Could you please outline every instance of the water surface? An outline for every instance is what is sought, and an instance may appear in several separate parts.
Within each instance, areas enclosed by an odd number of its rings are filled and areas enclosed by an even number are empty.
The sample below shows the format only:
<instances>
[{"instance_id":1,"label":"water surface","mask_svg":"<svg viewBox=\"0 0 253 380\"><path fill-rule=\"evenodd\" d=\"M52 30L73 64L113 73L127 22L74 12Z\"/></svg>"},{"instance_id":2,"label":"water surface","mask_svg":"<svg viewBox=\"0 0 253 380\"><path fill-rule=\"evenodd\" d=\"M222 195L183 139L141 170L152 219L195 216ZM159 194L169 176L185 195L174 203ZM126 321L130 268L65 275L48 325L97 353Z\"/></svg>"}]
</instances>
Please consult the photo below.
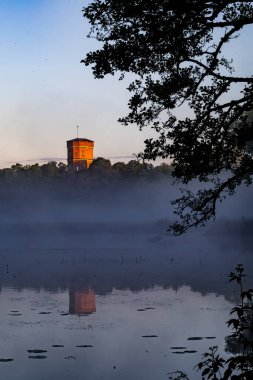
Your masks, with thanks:
<instances>
[{"instance_id":1,"label":"water surface","mask_svg":"<svg viewBox=\"0 0 253 380\"><path fill-rule=\"evenodd\" d=\"M227 355L224 351L224 339L230 332L226 326L231 307L238 301L236 285L227 283L227 275L239 262L244 264L250 275L248 281L252 280L252 261L251 238L216 234L212 231L193 233L178 240L157 232L157 227L149 225L135 233L129 226L122 230L102 231L66 234L59 230L49 233L47 228L36 234L36 228L15 235L15 244L8 233L3 238L4 245L0 251L1 285L0 301L1 307L0 321L1 325L0 361L2 375L5 380L50 379L134 379L168 379L167 373L179 369L185 371L195 379L200 378L193 371L193 367L201 358L201 354L211 346L218 345L222 354Z\"/></svg>"}]
</instances>

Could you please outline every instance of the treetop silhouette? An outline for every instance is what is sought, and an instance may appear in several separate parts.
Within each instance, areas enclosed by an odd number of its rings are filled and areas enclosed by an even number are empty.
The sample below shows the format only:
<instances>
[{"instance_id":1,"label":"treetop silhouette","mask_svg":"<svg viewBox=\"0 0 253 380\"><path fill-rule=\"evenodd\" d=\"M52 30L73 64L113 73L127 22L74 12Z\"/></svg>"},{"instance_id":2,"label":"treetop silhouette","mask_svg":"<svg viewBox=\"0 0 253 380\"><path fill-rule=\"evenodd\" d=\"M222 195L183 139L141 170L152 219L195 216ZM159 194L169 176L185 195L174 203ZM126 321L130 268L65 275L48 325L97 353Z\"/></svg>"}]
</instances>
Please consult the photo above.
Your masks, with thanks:
<instances>
[{"instance_id":1,"label":"treetop silhouette","mask_svg":"<svg viewBox=\"0 0 253 380\"><path fill-rule=\"evenodd\" d=\"M120 80L127 73L132 73L132 81L128 88L131 95L129 102L129 114L119 120L126 125L134 123L141 129L148 126L157 131L157 138L145 140L145 151L139 155L144 159L169 158L173 159L173 176L185 185L195 179L208 184L207 188L194 192L187 190L174 202L179 219L171 228L175 234L180 234L193 226L203 225L207 220L215 218L217 202L236 191L237 186L243 183L249 185L252 181L251 177L253 170L252 152L253 130L252 118L253 102L253 75L243 75L232 66L232 57L225 56L228 44L253 23L253 1L219 0L208 1L198 0L94 0L82 10L91 27L89 37L95 37L101 44L101 48L93 52L89 52L82 62L92 66L94 78L102 78L108 74L120 73ZM180 117L176 116L181 111Z\"/></svg>"}]
</instances>

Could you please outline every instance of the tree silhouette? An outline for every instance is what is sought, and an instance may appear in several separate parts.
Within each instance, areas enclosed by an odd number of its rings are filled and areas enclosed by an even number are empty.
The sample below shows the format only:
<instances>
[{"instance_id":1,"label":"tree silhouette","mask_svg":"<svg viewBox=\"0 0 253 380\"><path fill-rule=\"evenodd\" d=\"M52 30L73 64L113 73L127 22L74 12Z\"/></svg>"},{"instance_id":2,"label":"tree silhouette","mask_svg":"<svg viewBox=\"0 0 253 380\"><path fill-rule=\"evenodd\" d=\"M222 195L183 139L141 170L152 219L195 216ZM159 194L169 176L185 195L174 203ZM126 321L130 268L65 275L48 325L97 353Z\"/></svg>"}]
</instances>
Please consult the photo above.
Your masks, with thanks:
<instances>
[{"instance_id":1,"label":"tree silhouette","mask_svg":"<svg viewBox=\"0 0 253 380\"><path fill-rule=\"evenodd\" d=\"M109 159L106 159L102 157L98 157L94 159L89 168L89 171L94 173L97 175L107 175L111 174L111 163Z\"/></svg>"},{"instance_id":2,"label":"tree silhouette","mask_svg":"<svg viewBox=\"0 0 253 380\"><path fill-rule=\"evenodd\" d=\"M168 158L173 159L173 176L185 185L195 178L201 182L208 183L207 188L194 192L187 190L174 202L179 219L172 227L174 234L180 234L192 226L203 225L207 220L215 218L217 201L234 193L238 185L245 183L249 185L252 181L253 164L252 157L253 125L249 113L253 108L253 77L235 72L230 58L224 56L224 51L231 40L235 38L253 22L253 1L219 0L94 0L83 11L91 26L89 37L95 37L101 44L101 48L88 54L82 62L92 66L94 78L102 78L108 74L121 73L120 80L127 73L134 73L134 79L128 88L131 94L129 102L129 114L119 120L125 125L134 123L141 129L150 125L158 134L158 138L145 140L146 146L141 156L145 159ZM175 114L176 109L183 109L179 118ZM185 109L189 116L183 117ZM223 176L224 171L228 172Z\"/></svg>"}]
</instances>

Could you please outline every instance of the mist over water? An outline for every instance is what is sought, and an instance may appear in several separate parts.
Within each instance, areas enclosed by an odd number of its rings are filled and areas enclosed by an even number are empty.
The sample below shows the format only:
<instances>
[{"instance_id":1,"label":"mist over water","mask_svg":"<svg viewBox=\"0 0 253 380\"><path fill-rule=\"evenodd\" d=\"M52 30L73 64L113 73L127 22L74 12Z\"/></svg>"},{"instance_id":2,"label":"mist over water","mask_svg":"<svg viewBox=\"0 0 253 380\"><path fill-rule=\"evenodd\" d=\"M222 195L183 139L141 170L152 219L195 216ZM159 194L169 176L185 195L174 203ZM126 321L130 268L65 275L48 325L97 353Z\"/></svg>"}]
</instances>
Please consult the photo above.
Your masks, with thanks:
<instances>
[{"instance_id":1,"label":"mist over water","mask_svg":"<svg viewBox=\"0 0 253 380\"><path fill-rule=\"evenodd\" d=\"M203 228L191 230L181 237L169 236L166 231L170 222L174 217L170 201L179 195L177 187L172 187L170 178L157 179L136 179L125 181L102 180L86 183L79 181L31 184L24 182L1 186L0 247L1 324L4 331L0 348L0 359L14 359L8 362L0 362L5 379L15 380L52 378L57 379L83 379L83 372L90 379L129 379L129 377L151 379L167 379L167 373L172 370L181 369L190 374L194 365L199 361L203 352L216 343L224 354L224 337L230 333L225 323L229 318L229 311L239 298L236 286L227 282L227 275L239 263L244 264L250 288L253 279L252 218L252 189L242 187L234 197L229 198L219 205L217 219ZM187 347L178 350L170 347ZM192 379L199 379L194 373ZM199 340L187 340L192 337Z\"/></svg>"},{"instance_id":2,"label":"mist over water","mask_svg":"<svg viewBox=\"0 0 253 380\"><path fill-rule=\"evenodd\" d=\"M171 184L171 180L156 181L152 182L133 179L128 181L108 182L98 182L86 184L77 181L72 183L57 183L57 185L45 184L30 186L21 183L18 187L14 186L11 189L7 187L2 192L1 196L4 201L1 206L2 210L2 216L1 220L5 221L16 222L17 220L21 222L72 222L123 222L151 222L168 217L170 211L168 206L171 194L175 191Z\"/></svg>"},{"instance_id":3,"label":"mist over water","mask_svg":"<svg viewBox=\"0 0 253 380\"><path fill-rule=\"evenodd\" d=\"M33 222L99 222L103 223L118 222L153 222L163 219L171 220L175 218L173 214L174 210L170 202L180 196L180 186L171 184L173 179L164 177L160 178L130 178L126 180L118 180L107 178L91 181L78 181L74 178L67 181L65 179L40 182L31 183L24 181L19 181L9 184L3 183L0 188L1 202L1 217L0 222L26 223ZM217 204L217 219L226 218L232 220L238 220L242 218L252 218L253 206L252 201L253 189L242 185L232 197L228 196L225 200ZM194 191L198 190L200 184L194 183L188 188Z\"/></svg>"}]
</instances>

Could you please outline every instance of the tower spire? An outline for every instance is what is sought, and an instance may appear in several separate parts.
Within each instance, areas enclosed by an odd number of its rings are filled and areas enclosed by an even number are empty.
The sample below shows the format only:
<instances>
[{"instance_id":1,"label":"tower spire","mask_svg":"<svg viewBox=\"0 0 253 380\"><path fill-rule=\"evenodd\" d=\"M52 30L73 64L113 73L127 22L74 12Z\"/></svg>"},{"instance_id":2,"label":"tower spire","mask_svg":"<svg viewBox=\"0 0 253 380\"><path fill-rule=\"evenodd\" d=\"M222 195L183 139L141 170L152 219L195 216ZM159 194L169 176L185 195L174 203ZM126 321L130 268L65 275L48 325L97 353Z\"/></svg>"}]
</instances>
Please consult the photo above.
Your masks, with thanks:
<instances>
[{"instance_id":1,"label":"tower spire","mask_svg":"<svg viewBox=\"0 0 253 380\"><path fill-rule=\"evenodd\" d=\"M78 137L78 130L79 126L75 127L77 128L77 139Z\"/></svg>"}]
</instances>

